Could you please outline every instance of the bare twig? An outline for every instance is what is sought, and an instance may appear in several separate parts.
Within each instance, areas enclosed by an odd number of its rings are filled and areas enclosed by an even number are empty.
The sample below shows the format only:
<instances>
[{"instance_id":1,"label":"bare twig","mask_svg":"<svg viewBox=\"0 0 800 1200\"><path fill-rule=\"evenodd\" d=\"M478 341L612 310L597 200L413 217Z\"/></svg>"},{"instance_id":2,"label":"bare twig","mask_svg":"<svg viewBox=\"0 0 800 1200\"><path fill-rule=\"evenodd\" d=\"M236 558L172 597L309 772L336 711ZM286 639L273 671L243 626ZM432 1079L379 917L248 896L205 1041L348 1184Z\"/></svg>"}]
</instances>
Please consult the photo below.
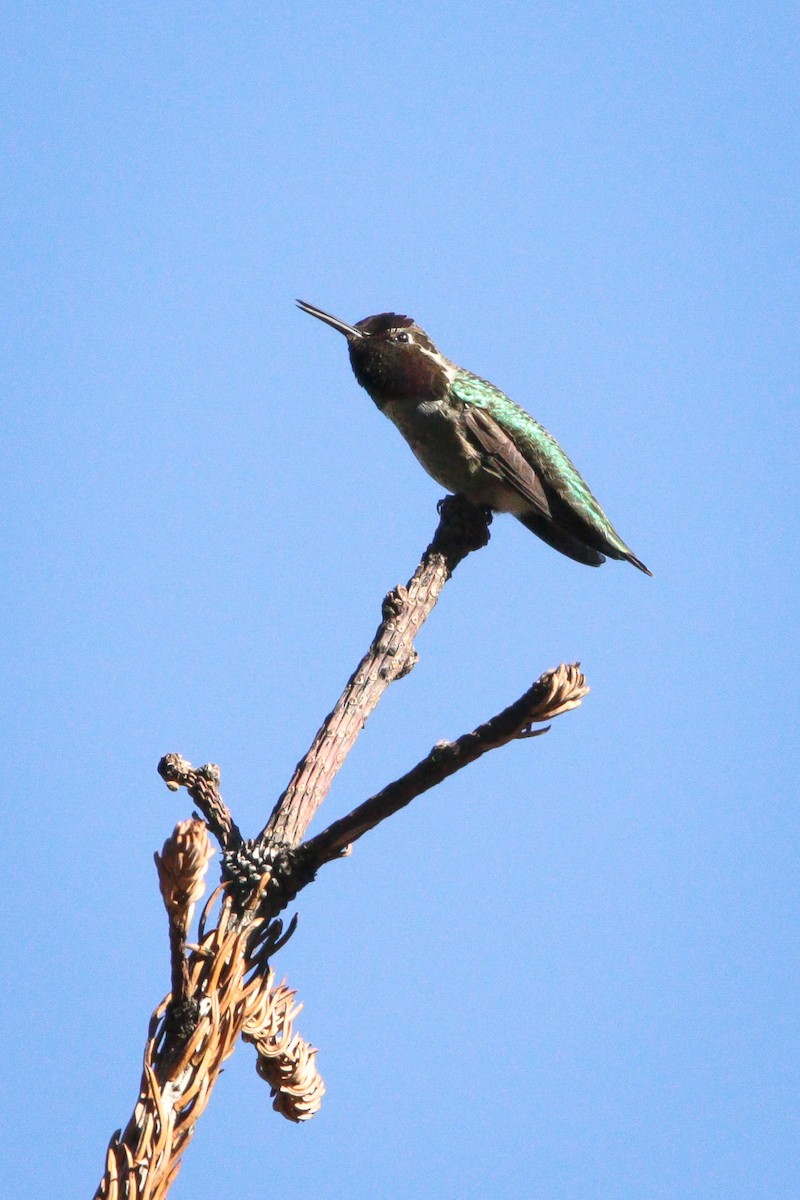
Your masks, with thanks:
<instances>
[{"instance_id":1,"label":"bare twig","mask_svg":"<svg viewBox=\"0 0 800 1200\"><path fill-rule=\"evenodd\" d=\"M219 788L220 774L218 765L209 763L196 769L179 754L172 753L164 756L160 761L157 769L169 789L175 791L184 786L197 805L211 830L224 850L233 849L242 844L242 836L221 796Z\"/></svg>"},{"instance_id":2,"label":"bare twig","mask_svg":"<svg viewBox=\"0 0 800 1200\"><path fill-rule=\"evenodd\" d=\"M544 733L546 729L533 730L532 726L577 707L589 689L578 664L569 664L545 673L521 698L485 723L453 742L440 742L411 770L300 847L299 856L313 869L340 856L350 844L423 793L486 753L511 741Z\"/></svg>"},{"instance_id":3,"label":"bare twig","mask_svg":"<svg viewBox=\"0 0 800 1200\"><path fill-rule=\"evenodd\" d=\"M398 587L384 598L383 619L368 651L350 679L340 699L319 730L307 754L298 765L287 788L278 801L261 838L290 845L298 844L366 721L390 683L408 673L417 659L413 644L417 632L433 608L447 580L465 556L488 543L491 514L459 496L447 496L440 504L440 522L432 541L424 553L418 569L406 587Z\"/></svg>"}]
</instances>

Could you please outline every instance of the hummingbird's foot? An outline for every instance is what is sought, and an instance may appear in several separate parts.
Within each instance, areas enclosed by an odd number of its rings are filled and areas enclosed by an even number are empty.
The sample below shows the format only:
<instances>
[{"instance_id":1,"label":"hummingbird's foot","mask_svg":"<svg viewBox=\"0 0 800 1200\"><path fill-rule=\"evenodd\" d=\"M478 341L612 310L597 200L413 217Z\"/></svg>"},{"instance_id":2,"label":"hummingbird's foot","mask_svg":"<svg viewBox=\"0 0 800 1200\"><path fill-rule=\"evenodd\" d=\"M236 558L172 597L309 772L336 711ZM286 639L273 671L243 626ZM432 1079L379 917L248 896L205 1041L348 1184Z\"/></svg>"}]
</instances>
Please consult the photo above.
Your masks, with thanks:
<instances>
[{"instance_id":1,"label":"hummingbird's foot","mask_svg":"<svg viewBox=\"0 0 800 1200\"><path fill-rule=\"evenodd\" d=\"M453 556L458 562L469 553L486 545L489 540L488 527L492 519L492 510L487 507L475 504L461 493L444 497L437 503L437 510L440 516L440 524L434 537L432 548Z\"/></svg>"}]
</instances>

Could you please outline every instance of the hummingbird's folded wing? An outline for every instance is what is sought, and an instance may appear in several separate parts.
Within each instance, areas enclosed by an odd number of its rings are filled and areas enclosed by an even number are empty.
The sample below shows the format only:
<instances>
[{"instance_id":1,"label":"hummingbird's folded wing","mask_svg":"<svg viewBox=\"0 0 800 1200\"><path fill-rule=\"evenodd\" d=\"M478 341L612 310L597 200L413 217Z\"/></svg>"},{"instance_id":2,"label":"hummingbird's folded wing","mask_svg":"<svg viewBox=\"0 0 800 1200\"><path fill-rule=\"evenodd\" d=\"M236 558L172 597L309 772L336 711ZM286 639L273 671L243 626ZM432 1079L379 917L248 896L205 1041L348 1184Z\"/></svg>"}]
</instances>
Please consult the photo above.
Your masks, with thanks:
<instances>
[{"instance_id":1,"label":"hummingbird's folded wing","mask_svg":"<svg viewBox=\"0 0 800 1200\"><path fill-rule=\"evenodd\" d=\"M471 389L464 389L471 402L466 408L471 431L477 442L509 484L514 487L545 516L603 552L613 553L616 548L625 554L629 552L578 470L552 435L529 414L496 388L484 384L483 394L477 397Z\"/></svg>"},{"instance_id":2,"label":"hummingbird's folded wing","mask_svg":"<svg viewBox=\"0 0 800 1200\"><path fill-rule=\"evenodd\" d=\"M533 532L567 555L592 565L600 565L604 554L626 560L647 574L652 574L622 540L578 471L552 436L528 414L500 393L504 407L502 421L491 412L493 397L484 393L477 404L474 397L463 415L467 429L485 456L485 464L531 505L531 512L518 516ZM505 427L512 421L513 435Z\"/></svg>"},{"instance_id":3,"label":"hummingbird's folded wing","mask_svg":"<svg viewBox=\"0 0 800 1200\"><path fill-rule=\"evenodd\" d=\"M465 410L464 418L467 429L489 461L487 465L506 483L512 487L543 516L550 519L552 515L549 501L541 481L533 467L518 449L513 440L497 421L485 410L472 406Z\"/></svg>"},{"instance_id":4,"label":"hummingbird's folded wing","mask_svg":"<svg viewBox=\"0 0 800 1200\"><path fill-rule=\"evenodd\" d=\"M603 553L597 548L587 543L578 533L569 531L558 517L564 513L564 506L556 493L546 488L535 468L518 448L513 439L493 417L483 409L473 408L464 415L467 430L483 453L484 466L511 488L529 505L526 511L517 513L519 520L534 533L563 554L587 565L600 566L605 560Z\"/></svg>"}]
</instances>

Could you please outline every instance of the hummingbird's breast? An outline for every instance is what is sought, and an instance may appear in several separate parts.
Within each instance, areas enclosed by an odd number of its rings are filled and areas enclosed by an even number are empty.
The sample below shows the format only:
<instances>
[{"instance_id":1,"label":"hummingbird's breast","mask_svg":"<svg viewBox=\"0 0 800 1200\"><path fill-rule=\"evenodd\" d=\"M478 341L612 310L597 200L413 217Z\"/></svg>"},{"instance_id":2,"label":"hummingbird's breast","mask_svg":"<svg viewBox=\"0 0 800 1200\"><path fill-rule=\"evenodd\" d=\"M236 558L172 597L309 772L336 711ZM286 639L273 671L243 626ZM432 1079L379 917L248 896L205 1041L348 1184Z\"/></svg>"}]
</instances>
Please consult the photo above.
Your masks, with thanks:
<instances>
[{"instance_id":1,"label":"hummingbird's breast","mask_svg":"<svg viewBox=\"0 0 800 1200\"><path fill-rule=\"evenodd\" d=\"M387 400L380 406L385 415L395 424L426 471L442 486L452 492L475 495L481 472L481 458L467 437L463 420L461 404L445 396L437 399L415 400Z\"/></svg>"},{"instance_id":2,"label":"hummingbird's breast","mask_svg":"<svg viewBox=\"0 0 800 1200\"><path fill-rule=\"evenodd\" d=\"M359 383L367 390L379 409L395 424L428 474L450 492L463 494L475 503L514 513L524 502L487 463L485 453L469 433L466 412L467 405L454 386L464 372L441 354L421 330L413 326L415 343L400 351L396 345L378 346L369 341L350 343L351 362Z\"/></svg>"}]
</instances>

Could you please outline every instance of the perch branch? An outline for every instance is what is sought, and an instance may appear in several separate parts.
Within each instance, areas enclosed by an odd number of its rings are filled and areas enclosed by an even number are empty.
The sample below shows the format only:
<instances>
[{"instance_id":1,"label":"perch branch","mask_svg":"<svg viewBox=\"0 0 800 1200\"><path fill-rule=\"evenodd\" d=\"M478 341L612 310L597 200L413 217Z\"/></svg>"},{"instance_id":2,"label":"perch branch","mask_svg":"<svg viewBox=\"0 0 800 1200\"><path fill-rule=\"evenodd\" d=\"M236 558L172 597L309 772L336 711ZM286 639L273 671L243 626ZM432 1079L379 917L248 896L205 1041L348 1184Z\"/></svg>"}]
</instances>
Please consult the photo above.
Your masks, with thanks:
<instances>
[{"instance_id":1,"label":"perch branch","mask_svg":"<svg viewBox=\"0 0 800 1200\"><path fill-rule=\"evenodd\" d=\"M301 846L298 854L312 870L342 855L350 844L423 793L488 752L513 740L534 736L547 732L547 728L534 730L533 725L553 718L578 706L589 690L578 664L563 665L545 673L514 703L471 732L452 742L440 742L415 767Z\"/></svg>"},{"instance_id":2,"label":"perch branch","mask_svg":"<svg viewBox=\"0 0 800 1200\"><path fill-rule=\"evenodd\" d=\"M532 726L577 706L588 689L577 664L547 673L514 704L457 741L440 743L412 770L302 846L300 841L361 729L389 684L411 670L417 658L413 641L459 561L488 542L490 514L459 497L447 497L440 505L440 524L410 582L385 596L382 621L369 649L274 808L268 824L256 840L245 842L221 796L219 769L211 764L196 769L178 754L165 755L157 768L170 790L185 786L204 819L181 822L156 859L162 893L169 917L173 992L154 1011L148 1034L139 1097L129 1123L111 1139L96 1200L164 1200L179 1169L182 1155L210 1096L224 1062L240 1036L255 1044L258 1071L271 1087L276 1110L292 1121L305 1121L318 1110L325 1089L315 1065L316 1050L294 1032L295 996L284 984L276 986L268 961L293 932L294 922L285 930L277 916L290 897L311 881L318 866L341 855L353 841L424 792L491 749L537 733ZM200 921L197 945L187 945L186 938L193 907L201 893L210 850L206 825L224 850L224 882L211 897ZM206 932L206 918L221 895L216 929Z\"/></svg>"},{"instance_id":3,"label":"perch branch","mask_svg":"<svg viewBox=\"0 0 800 1200\"><path fill-rule=\"evenodd\" d=\"M487 544L490 513L459 496L449 496L439 503L440 524L416 571L406 587L396 587L383 601L383 618L369 648L335 706L319 730L307 754L298 765L288 786L280 798L260 839L297 846L366 721L390 683L408 673L417 661L413 643L417 632L434 607L445 583L466 555Z\"/></svg>"}]
</instances>

